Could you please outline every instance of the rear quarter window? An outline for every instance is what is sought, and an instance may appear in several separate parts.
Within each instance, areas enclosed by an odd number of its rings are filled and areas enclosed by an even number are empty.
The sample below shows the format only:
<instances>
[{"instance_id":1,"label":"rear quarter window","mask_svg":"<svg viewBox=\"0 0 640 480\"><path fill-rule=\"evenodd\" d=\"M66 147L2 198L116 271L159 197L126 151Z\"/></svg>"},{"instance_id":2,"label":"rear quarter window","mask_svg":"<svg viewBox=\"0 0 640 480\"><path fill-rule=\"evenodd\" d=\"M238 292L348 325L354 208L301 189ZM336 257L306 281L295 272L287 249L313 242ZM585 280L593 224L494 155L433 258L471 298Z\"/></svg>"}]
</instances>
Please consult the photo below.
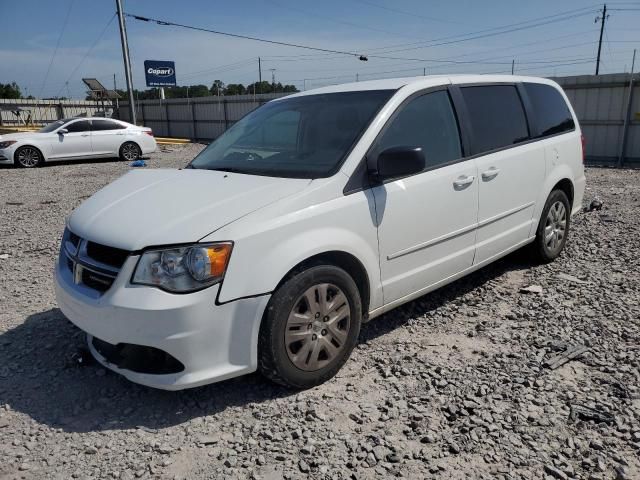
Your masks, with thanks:
<instances>
[{"instance_id":1,"label":"rear quarter window","mask_svg":"<svg viewBox=\"0 0 640 480\"><path fill-rule=\"evenodd\" d=\"M525 83L524 86L530 101L535 117L536 133L535 137L538 138L571 131L575 129L575 123L565 100L561 94L556 88L545 84Z\"/></svg>"},{"instance_id":2,"label":"rear quarter window","mask_svg":"<svg viewBox=\"0 0 640 480\"><path fill-rule=\"evenodd\" d=\"M515 85L485 85L479 86L462 87L461 91L468 113L469 119L473 132L472 154L479 154L515 145L529 139L528 125L523 106Z\"/></svg>"}]
</instances>

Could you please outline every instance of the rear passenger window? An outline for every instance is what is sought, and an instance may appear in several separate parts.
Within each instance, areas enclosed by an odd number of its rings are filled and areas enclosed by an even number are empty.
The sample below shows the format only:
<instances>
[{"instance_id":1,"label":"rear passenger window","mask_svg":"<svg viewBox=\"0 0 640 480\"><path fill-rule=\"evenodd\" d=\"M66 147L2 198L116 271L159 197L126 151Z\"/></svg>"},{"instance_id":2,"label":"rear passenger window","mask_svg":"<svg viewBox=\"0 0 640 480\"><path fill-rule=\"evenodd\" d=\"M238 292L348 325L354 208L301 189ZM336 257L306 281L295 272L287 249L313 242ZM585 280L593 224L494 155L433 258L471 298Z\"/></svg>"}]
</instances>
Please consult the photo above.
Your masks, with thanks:
<instances>
[{"instance_id":1,"label":"rear passenger window","mask_svg":"<svg viewBox=\"0 0 640 480\"><path fill-rule=\"evenodd\" d=\"M90 125L89 121L85 120L80 120L82 121L78 121L65 125L64 128L66 128L69 133L83 132L87 132L90 131Z\"/></svg>"},{"instance_id":2,"label":"rear passenger window","mask_svg":"<svg viewBox=\"0 0 640 480\"><path fill-rule=\"evenodd\" d=\"M93 119L92 122L92 131L114 130L125 129L125 126L109 120L97 120Z\"/></svg>"},{"instance_id":3,"label":"rear passenger window","mask_svg":"<svg viewBox=\"0 0 640 480\"><path fill-rule=\"evenodd\" d=\"M425 156L427 169L433 168L455 160L462 156L458 127L447 91L438 91L421 96L412 100L403 108L384 132L378 144L377 150L380 152L388 148L399 146L405 146L422 147Z\"/></svg>"},{"instance_id":4,"label":"rear passenger window","mask_svg":"<svg viewBox=\"0 0 640 480\"><path fill-rule=\"evenodd\" d=\"M515 86L509 85L486 85L488 86L464 87L461 90L468 112L470 121L473 131L473 139L472 154L478 154L513 145L526 140L529 138L527 122L521 100Z\"/></svg>"},{"instance_id":5,"label":"rear passenger window","mask_svg":"<svg viewBox=\"0 0 640 480\"><path fill-rule=\"evenodd\" d=\"M557 89L549 85L541 84L525 83L524 86L532 106L536 120L537 133L536 137L543 137L574 130L575 124L572 116L564 98Z\"/></svg>"}]
</instances>

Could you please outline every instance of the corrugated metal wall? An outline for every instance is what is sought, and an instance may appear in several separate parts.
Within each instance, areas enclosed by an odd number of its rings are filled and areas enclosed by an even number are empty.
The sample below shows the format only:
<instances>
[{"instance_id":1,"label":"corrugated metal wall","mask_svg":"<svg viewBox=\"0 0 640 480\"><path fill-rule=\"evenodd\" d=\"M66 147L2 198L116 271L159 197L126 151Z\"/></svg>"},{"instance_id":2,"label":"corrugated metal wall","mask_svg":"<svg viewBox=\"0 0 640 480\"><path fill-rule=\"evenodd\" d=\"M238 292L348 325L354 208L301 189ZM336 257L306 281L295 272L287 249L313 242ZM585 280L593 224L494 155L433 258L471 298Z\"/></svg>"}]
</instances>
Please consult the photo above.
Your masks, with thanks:
<instances>
[{"instance_id":1,"label":"corrugated metal wall","mask_svg":"<svg viewBox=\"0 0 640 480\"><path fill-rule=\"evenodd\" d=\"M9 126L18 126L24 123L12 112L16 107L28 110L20 113L21 118L26 121L30 113L31 116L31 123L38 124L47 123L54 120L82 115L87 116L104 116L101 104L97 104L95 101L77 100L57 100L13 99L0 99L0 125ZM104 104L106 112L106 116L112 116L114 109L110 101Z\"/></svg>"},{"instance_id":2,"label":"corrugated metal wall","mask_svg":"<svg viewBox=\"0 0 640 480\"><path fill-rule=\"evenodd\" d=\"M630 74L607 74L598 76L590 75L552 78L562 86L571 102L580 122L586 142L587 163L597 165L616 165L619 157L628 102ZM631 108L624 165L629 166L640 165L640 74L635 74L633 100Z\"/></svg>"},{"instance_id":3,"label":"corrugated metal wall","mask_svg":"<svg viewBox=\"0 0 640 480\"><path fill-rule=\"evenodd\" d=\"M157 136L179 137L202 140L212 140L218 137L235 122L254 109L272 99L281 97L287 94L261 94L257 95L220 96L202 97L187 99L145 100L136 103L137 122L151 128ZM129 121L128 102L120 104L120 120Z\"/></svg>"}]
</instances>

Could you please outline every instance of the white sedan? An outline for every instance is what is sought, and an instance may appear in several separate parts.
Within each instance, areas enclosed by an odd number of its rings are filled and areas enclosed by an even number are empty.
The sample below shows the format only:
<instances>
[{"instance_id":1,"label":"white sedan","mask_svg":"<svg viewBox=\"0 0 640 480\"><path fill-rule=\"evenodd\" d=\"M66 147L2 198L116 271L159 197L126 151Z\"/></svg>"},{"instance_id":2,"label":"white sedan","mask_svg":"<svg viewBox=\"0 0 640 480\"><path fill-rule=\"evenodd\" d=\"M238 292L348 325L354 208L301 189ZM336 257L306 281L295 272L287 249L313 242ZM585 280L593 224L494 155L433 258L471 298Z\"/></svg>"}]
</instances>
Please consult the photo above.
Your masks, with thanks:
<instances>
[{"instance_id":1,"label":"white sedan","mask_svg":"<svg viewBox=\"0 0 640 480\"><path fill-rule=\"evenodd\" d=\"M152 130L146 127L140 127L118 120L99 117L95 118L74 118L58 120L49 124L36 132L30 132L0 135L0 164L13 164L17 166L28 168L40 166L46 161L51 161L118 157L123 160L132 161L143 155L154 152L157 147Z\"/></svg>"}]
</instances>

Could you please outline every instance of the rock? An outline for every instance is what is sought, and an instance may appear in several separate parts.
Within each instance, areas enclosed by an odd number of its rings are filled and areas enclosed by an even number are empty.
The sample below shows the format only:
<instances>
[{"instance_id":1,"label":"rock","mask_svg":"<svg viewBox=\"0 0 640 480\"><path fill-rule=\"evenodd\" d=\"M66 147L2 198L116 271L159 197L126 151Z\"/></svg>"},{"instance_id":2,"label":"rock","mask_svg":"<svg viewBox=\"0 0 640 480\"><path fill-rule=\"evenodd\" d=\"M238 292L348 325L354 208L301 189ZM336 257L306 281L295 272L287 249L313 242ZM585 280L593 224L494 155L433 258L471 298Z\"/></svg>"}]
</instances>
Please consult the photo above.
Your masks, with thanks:
<instances>
[{"instance_id":1,"label":"rock","mask_svg":"<svg viewBox=\"0 0 640 480\"><path fill-rule=\"evenodd\" d=\"M520 292L522 293L541 294L543 293L543 289L542 286L538 285L531 285L524 287L520 288Z\"/></svg>"},{"instance_id":2,"label":"rock","mask_svg":"<svg viewBox=\"0 0 640 480\"><path fill-rule=\"evenodd\" d=\"M558 469L552 465L545 465L544 467L544 471L551 476L557 479L563 480L567 480L568 476L562 471Z\"/></svg>"},{"instance_id":3,"label":"rock","mask_svg":"<svg viewBox=\"0 0 640 480\"><path fill-rule=\"evenodd\" d=\"M304 460L300 460L298 463L298 467L301 472L303 473L307 473L310 471L310 467L309 466Z\"/></svg>"}]
</instances>

